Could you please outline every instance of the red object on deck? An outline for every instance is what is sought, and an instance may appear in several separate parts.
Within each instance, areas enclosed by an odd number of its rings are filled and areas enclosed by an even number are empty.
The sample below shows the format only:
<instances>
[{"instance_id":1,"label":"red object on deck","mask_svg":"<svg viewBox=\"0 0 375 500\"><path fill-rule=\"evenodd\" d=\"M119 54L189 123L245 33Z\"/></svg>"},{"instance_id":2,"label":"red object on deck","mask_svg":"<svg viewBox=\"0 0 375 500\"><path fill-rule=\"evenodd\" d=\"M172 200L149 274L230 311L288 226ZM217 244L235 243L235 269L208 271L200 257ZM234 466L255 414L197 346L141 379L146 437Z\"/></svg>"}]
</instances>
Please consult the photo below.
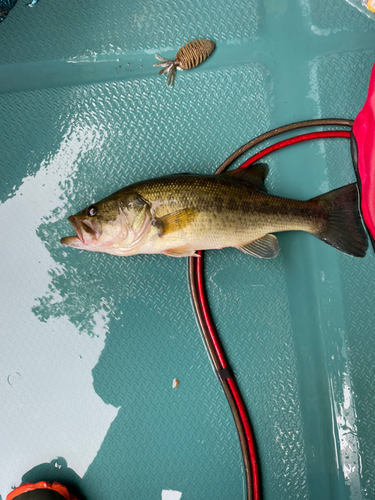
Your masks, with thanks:
<instances>
[{"instance_id":1,"label":"red object on deck","mask_svg":"<svg viewBox=\"0 0 375 500\"><path fill-rule=\"evenodd\" d=\"M241 163L240 168L246 168L260 159L274 151L281 149L285 147L310 140L325 138L350 138L350 131L340 130L335 130L331 131L324 131L314 132L308 133L283 140L273 145L266 148L255 154L247 160L242 164Z\"/></svg>"},{"instance_id":2,"label":"red object on deck","mask_svg":"<svg viewBox=\"0 0 375 500\"><path fill-rule=\"evenodd\" d=\"M360 187L361 195L361 211L365 223L372 240L373 246L375 250L375 244L374 240L375 236L375 64L371 74L367 99L362 109L355 119L352 130L352 140L351 144L353 161L357 176L357 180Z\"/></svg>"},{"instance_id":3,"label":"red object on deck","mask_svg":"<svg viewBox=\"0 0 375 500\"><path fill-rule=\"evenodd\" d=\"M252 496L253 500L260 500L260 484L259 469L257 461L254 438L252 432L250 422L248 418L245 406L235 380L233 377L228 377L227 381L240 413L241 420L245 431L250 458L252 474ZM198 258L196 263L197 267L196 271L199 300L207 327L218 358L223 370L228 366L224 351L222 347L217 333L216 328L211 316L208 303L205 289L202 263L202 259ZM198 250L197 254L201 256L202 252Z\"/></svg>"},{"instance_id":4,"label":"red object on deck","mask_svg":"<svg viewBox=\"0 0 375 500\"><path fill-rule=\"evenodd\" d=\"M77 498L69 493L68 489L63 485L59 483L55 482L51 484L45 481L41 481L37 483L27 483L20 486L7 495L6 500L15 500L23 494L32 491L45 489L54 491L58 493L66 500L77 500Z\"/></svg>"}]
</instances>

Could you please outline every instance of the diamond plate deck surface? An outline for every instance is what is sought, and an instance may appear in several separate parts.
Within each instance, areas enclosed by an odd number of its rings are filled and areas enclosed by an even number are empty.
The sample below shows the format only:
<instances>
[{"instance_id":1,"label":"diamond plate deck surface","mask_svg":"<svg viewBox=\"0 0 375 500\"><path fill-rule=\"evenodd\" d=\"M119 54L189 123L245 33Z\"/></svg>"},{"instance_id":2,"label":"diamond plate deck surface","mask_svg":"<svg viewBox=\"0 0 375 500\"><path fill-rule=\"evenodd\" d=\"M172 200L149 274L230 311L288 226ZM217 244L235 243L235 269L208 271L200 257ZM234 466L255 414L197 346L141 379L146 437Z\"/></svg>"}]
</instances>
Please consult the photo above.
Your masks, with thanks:
<instances>
[{"instance_id":1,"label":"diamond plate deck surface","mask_svg":"<svg viewBox=\"0 0 375 500\"><path fill-rule=\"evenodd\" d=\"M19 2L1 25L0 90L2 149L0 160L1 281L0 302L2 348L0 354L2 402L0 464L0 499L23 481L56 480L67 484L85 500L161 498L164 490L174 490L193 500L244 499L244 476L238 439L229 408L208 360L191 306L185 260L154 256L119 258L62 248L58 240L70 231L66 216L136 180L181 171L210 173L238 146L266 130L295 120L333 116L354 118L364 103L374 52L375 24L342 0L289 2L272 0L134 2L42 2L31 10ZM374 391L375 257L371 250L363 261L349 258L306 234L281 234L279 258L271 261L260 261L229 248L206 255L207 286L213 314L251 416L259 451L264 499L369 500L375 497L374 468L375 402ZM305 200L355 180L347 140L335 140L299 145L268 157L270 192ZM182 42L199 37L214 39L218 47L205 64L189 72L178 72L174 89L168 88L153 66L155 52L173 58Z\"/></svg>"}]
</instances>

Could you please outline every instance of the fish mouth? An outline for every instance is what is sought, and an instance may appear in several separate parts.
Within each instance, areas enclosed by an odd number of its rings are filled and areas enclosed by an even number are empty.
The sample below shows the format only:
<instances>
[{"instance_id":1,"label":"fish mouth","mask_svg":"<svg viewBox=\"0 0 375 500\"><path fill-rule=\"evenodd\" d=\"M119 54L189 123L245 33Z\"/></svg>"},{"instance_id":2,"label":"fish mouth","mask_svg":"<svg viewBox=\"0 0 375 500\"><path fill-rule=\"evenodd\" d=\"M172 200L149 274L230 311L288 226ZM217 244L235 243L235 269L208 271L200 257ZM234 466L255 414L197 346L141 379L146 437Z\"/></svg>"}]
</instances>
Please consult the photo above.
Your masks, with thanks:
<instances>
[{"instance_id":1,"label":"fish mouth","mask_svg":"<svg viewBox=\"0 0 375 500\"><path fill-rule=\"evenodd\" d=\"M100 235L100 232L95 226L91 220L83 220L82 223L84 226L85 232L91 234L89 235L93 236L95 240L99 240L98 239Z\"/></svg>"},{"instance_id":2,"label":"fish mouth","mask_svg":"<svg viewBox=\"0 0 375 500\"><path fill-rule=\"evenodd\" d=\"M100 235L99 230L95 227L91 221L87 220L80 221L77 217L71 215L68 219L76 233L76 236L65 237L61 239L61 244L74 247L81 247L84 245L86 246L94 240L97 241Z\"/></svg>"}]
</instances>

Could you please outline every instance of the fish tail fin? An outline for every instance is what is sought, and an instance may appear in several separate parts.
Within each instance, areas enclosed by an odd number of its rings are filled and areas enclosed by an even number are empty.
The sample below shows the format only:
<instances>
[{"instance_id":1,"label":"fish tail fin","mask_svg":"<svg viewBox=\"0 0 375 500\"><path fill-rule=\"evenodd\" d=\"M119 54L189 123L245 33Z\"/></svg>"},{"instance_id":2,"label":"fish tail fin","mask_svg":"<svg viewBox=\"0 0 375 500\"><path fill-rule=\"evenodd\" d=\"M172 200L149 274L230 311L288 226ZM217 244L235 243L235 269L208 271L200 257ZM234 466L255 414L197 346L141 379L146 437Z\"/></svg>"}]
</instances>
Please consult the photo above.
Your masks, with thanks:
<instances>
[{"instance_id":1,"label":"fish tail fin","mask_svg":"<svg viewBox=\"0 0 375 500\"><path fill-rule=\"evenodd\" d=\"M323 241L343 252L356 257L364 257L368 247L368 243L367 236L362 221L359 208L359 198L357 184L355 183L334 190L312 199L310 202L314 201L318 203L319 210L322 214L322 223L318 229L312 231L314 235Z\"/></svg>"}]
</instances>

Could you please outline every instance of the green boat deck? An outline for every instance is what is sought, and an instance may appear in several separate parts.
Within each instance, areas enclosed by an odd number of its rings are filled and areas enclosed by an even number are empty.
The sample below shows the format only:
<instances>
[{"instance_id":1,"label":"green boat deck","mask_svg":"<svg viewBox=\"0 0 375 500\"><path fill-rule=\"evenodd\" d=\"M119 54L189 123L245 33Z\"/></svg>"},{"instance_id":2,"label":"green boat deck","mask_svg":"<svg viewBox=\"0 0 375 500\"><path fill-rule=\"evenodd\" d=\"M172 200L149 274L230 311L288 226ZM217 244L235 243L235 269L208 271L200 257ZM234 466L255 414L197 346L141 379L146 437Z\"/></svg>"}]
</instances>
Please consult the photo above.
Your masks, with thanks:
<instances>
[{"instance_id":1,"label":"green boat deck","mask_svg":"<svg viewBox=\"0 0 375 500\"><path fill-rule=\"evenodd\" d=\"M343 0L221 0L205 2L190 0L55 2L41 1L31 10L20 0L0 27L0 119L2 143L0 159L0 309L1 325L0 374L1 399L0 494L2 499L23 481L55 480L69 485L86 500L151 499L185 500L244 499L245 489L243 465L235 424L202 342L190 299L186 260L151 255L122 258L64 248L58 241L72 231L66 217L134 181L176 172L210 173L239 146L267 130L290 122L321 117L355 118L365 101L370 73L375 60L375 23ZM264 500L370 500L375 498L375 306L375 257L371 247L364 259L352 259L305 233L279 234L281 253L274 261L258 260L230 248L206 253L207 288L214 318L251 416L259 453ZM348 139L334 139L300 144L268 156L270 193L305 200L355 180ZM178 72L173 90L153 66L156 53L172 59L181 45L194 38L211 38L217 45L211 57L196 69Z\"/></svg>"}]
</instances>

